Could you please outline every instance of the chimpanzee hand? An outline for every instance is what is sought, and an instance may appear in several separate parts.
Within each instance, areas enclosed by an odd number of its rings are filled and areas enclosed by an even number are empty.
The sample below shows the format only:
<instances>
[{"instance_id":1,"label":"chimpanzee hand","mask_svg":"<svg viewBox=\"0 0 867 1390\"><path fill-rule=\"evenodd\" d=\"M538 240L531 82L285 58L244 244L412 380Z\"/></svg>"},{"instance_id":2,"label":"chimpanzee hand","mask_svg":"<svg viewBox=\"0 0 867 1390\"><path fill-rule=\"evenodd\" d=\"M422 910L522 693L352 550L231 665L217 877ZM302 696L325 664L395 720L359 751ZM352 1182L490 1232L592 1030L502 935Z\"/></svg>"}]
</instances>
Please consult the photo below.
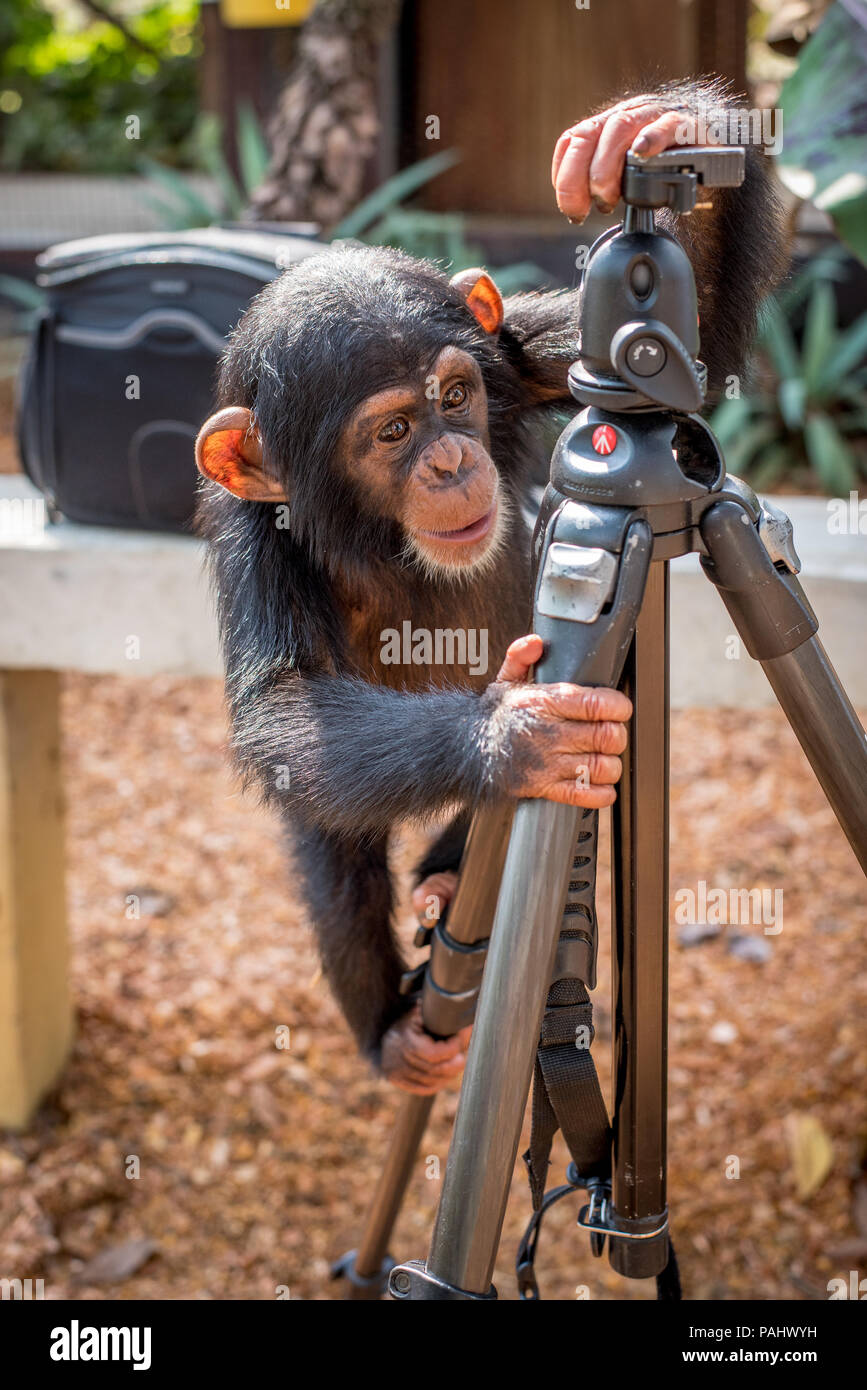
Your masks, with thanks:
<instances>
[{"instance_id":1,"label":"chimpanzee hand","mask_svg":"<svg viewBox=\"0 0 867 1390\"><path fill-rule=\"evenodd\" d=\"M447 1039L437 1040L425 1031L421 1019L421 1007L418 1003L385 1033L381 1046L381 1069L384 1076L395 1086L416 1095L433 1095L462 1073L471 1030L469 1026Z\"/></svg>"},{"instance_id":2,"label":"chimpanzee hand","mask_svg":"<svg viewBox=\"0 0 867 1390\"><path fill-rule=\"evenodd\" d=\"M613 689L582 687L564 682L534 685L526 682L531 666L542 657L543 643L537 635L530 635L511 643L496 683L485 694L492 695L505 684L492 720L492 734L507 756L500 775L505 793L516 797L548 799L560 803L594 809L611 805L616 797L613 787L623 771L619 756L628 743L624 724L632 715L632 704L624 694Z\"/></svg>"},{"instance_id":3,"label":"chimpanzee hand","mask_svg":"<svg viewBox=\"0 0 867 1390\"><path fill-rule=\"evenodd\" d=\"M626 153L631 148L643 156L655 155L675 143L676 128L684 122L685 108L671 109L663 95L635 97L622 102L569 128L558 139L553 156L552 179L559 209L574 222L584 222L594 201L601 212L610 213L619 198Z\"/></svg>"}]
</instances>

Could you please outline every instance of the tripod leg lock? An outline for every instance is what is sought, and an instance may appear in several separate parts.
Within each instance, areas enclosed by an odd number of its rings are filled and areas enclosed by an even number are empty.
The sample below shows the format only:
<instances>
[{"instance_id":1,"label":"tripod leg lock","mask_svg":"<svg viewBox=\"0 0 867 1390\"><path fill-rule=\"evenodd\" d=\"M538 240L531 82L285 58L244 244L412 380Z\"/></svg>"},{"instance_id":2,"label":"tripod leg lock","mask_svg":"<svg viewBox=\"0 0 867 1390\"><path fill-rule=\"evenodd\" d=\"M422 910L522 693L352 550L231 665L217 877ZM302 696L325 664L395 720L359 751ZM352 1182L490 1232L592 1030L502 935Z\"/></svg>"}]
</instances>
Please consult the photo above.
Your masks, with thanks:
<instances>
[{"instance_id":1,"label":"tripod leg lock","mask_svg":"<svg viewBox=\"0 0 867 1390\"><path fill-rule=\"evenodd\" d=\"M702 568L720 592L723 601L752 658L765 662L793 651L818 631L818 621L785 555L775 564L772 550L749 514L737 501L723 500L706 510L701 521L701 534L707 553L701 560ZM784 537L778 518L775 545Z\"/></svg>"},{"instance_id":2,"label":"tripod leg lock","mask_svg":"<svg viewBox=\"0 0 867 1390\"><path fill-rule=\"evenodd\" d=\"M389 1282L389 1292L392 1297L401 1301L419 1300L460 1301L493 1301L497 1299L497 1293L493 1285L483 1294L463 1290L437 1277L428 1271L424 1263L420 1261L410 1261L395 1267L392 1271Z\"/></svg>"},{"instance_id":3,"label":"tripod leg lock","mask_svg":"<svg viewBox=\"0 0 867 1390\"><path fill-rule=\"evenodd\" d=\"M767 499L760 499L759 535L771 559L775 566L783 566L792 574L800 573L801 563L794 546L794 538L792 522L785 512Z\"/></svg>"},{"instance_id":4,"label":"tripod leg lock","mask_svg":"<svg viewBox=\"0 0 867 1390\"><path fill-rule=\"evenodd\" d=\"M472 1023L487 953L488 939L472 943L462 943L450 935L443 921L434 928L429 959L404 975L400 986L403 994L405 981L410 991L421 988L424 1025L427 1031L438 1037L448 1037Z\"/></svg>"}]
</instances>

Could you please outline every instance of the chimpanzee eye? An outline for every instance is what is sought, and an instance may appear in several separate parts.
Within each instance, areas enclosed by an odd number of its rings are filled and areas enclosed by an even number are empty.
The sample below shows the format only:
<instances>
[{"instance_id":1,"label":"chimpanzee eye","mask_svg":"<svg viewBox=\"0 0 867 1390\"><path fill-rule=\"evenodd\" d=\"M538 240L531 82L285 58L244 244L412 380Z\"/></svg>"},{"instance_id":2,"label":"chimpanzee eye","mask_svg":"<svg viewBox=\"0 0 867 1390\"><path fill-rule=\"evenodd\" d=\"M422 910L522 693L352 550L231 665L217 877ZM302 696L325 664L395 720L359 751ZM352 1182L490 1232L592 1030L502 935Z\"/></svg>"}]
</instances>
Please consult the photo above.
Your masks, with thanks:
<instances>
[{"instance_id":1,"label":"chimpanzee eye","mask_svg":"<svg viewBox=\"0 0 867 1390\"><path fill-rule=\"evenodd\" d=\"M391 443L398 442L404 438L408 432L409 428L408 422L402 417L396 417L387 423L377 434L377 438L380 442L387 443Z\"/></svg>"},{"instance_id":2,"label":"chimpanzee eye","mask_svg":"<svg viewBox=\"0 0 867 1390\"><path fill-rule=\"evenodd\" d=\"M468 400L468 391L465 383L456 383L443 395L441 403L444 410L453 409L461 406Z\"/></svg>"}]
</instances>

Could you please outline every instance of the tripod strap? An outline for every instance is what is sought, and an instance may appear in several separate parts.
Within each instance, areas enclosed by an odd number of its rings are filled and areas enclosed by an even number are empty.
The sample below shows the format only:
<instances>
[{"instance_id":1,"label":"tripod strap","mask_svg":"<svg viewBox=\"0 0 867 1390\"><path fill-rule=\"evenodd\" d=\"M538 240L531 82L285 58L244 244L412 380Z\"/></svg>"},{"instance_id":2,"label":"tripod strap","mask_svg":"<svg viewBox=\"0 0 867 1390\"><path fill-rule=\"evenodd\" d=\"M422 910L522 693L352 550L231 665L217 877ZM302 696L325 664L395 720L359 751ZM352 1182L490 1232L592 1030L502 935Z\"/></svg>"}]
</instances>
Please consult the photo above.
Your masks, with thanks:
<instances>
[{"instance_id":1,"label":"tripod strap","mask_svg":"<svg viewBox=\"0 0 867 1390\"><path fill-rule=\"evenodd\" d=\"M578 979L560 979L549 990L534 1073L530 1146L523 1157L527 1167L534 1211L539 1211L542 1205L553 1138L558 1128L562 1131L571 1156L582 1177L609 1177L610 1171L611 1129L590 1047L594 1035L591 1003L585 985Z\"/></svg>"},{"instance_id":2,"label":"tripod strap","mask_svg":"<svg viewBox=\"0 0 867 1390\"><path fill-rule=\"evenodd\" d=\"M593 1038L592 1005L585 987L578 979L560 979L549 991L534 1071L530 1146L523 1156L528 1172L534 1212L518 1251L517 1270L521 1299L538 1299L539 1293L533 1268L544 1213L558 1201L576 1190L574 1182L544 1194L551 1148L556 1130L561 1129L578 1173L582 1178L611 1177L611 1129L590 1047ZM668 1263L656 1279L658 1301L680 1301L682 1294L673 1243L669 1242Z\"/></svg>"}]
</instances>

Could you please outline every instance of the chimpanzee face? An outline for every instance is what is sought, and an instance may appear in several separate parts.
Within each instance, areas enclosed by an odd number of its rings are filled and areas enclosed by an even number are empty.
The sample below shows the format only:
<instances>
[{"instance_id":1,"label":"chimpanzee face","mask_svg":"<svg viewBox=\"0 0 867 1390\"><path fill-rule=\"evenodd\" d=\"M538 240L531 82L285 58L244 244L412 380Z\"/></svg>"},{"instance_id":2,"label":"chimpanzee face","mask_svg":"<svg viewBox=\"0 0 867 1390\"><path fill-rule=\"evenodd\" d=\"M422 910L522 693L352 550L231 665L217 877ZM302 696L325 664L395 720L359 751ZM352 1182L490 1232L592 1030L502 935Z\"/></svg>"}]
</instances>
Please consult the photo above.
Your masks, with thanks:
<instances>
[{"instance_id":1,"label":"chimpanzee face","mask_svg":"<svg viewBox=\"0 0 867 1390\"><path fill-rule=\"evenodd\" d=\"M382 560L419 569L428 578L468 579L493 562L506 535L508 498L491 455L487 397L478 346L495 342L503 321L503 302L495 283L480 269L462 272L448 283L409 260L366 253L312 258L296 276L272 284L248 311L227 353L222 395L231 402L204 423L196 444L197 467L207 477L246 502L287 503L295 534L333 559L319 539L328 534L329 508L338 512L343 533L364 535Z\"/></svg>"},{"instance_id":2,"label":"chimpanzee face","mask_svg":"<svg viewBox=\"0 0 867 1390\"><path fill-rule=\"evenodd\" d=\"M342 435L338 449L338 465L381 517L398 522L405 538L403 558L434 574L470 572L494 559L504 531L504 498L490 453L487 395L476 359L452 344L442 349L429 368L368 396L354 412Z\"/></svg>"}]
</instances>

